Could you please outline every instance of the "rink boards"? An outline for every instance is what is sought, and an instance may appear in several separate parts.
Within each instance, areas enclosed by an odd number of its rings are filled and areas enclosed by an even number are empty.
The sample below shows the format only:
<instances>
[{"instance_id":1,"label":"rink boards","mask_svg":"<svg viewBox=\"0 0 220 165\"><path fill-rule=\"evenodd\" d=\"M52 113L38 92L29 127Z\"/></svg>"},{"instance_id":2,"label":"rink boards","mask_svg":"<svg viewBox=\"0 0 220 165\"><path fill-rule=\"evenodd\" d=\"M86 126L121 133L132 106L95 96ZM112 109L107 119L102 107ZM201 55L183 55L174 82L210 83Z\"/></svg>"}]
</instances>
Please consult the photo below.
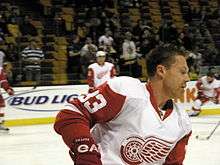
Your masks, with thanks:
<instances>
[{"instance_id":1,"label":"rink boards","mask_svg":"<svg viewBox=\"0 0 220 165\"><path fill-rule=\"evenodd\" d=\"M80 95L87 93L88 89L88 85L68 85L64 86L41 86L34 89L31 87L24 87L14 88L15 92L15 96L9 97L6 93L2 92L6 102L5 112L6 116L6 125L9 126L27 125L40 124L53 123L56 115L60 109L63 109L66 103L69 99L77 97ZM180 109L189 110L191 107L193 101L196 97L197 92L195 86L195 82L189 82L182 98L178 100L175 100L180 108ZM215 115L220 114L220 104L217 105L212 103L208 103L202 107L202 111L201 115Z\"/></svg>"}]
</instances>

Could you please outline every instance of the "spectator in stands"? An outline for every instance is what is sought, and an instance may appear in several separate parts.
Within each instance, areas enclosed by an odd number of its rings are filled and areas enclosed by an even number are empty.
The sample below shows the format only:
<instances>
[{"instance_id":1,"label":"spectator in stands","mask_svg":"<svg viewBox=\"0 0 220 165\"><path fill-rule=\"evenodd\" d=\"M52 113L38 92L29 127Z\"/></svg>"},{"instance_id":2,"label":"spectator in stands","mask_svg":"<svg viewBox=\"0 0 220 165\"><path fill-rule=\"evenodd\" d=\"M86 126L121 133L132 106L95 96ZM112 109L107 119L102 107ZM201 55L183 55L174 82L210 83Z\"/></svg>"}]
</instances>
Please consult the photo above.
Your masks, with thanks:
<instances>
[{"instance_id":1,"label":"spectator in stands","mask_svg":"<svg viewBox=\"0 0 220 165\"><path fill-rule=\"evenodd\" d=\"M110 28L113 33L116 31L114 30L118 30L116 29L120 28L120 20L118 15L117 14L113 14L113 15L110 19Z\"/></svg>"},{"instance_id":2,"label":"spectator in stands","mask_svg":"<svg viewBox=\"0 0 220 165\"><path fill-rule=\"evenodd\" d=\"M13 62L20 60L18 56L18 47L11 43L10 42L7 46L6 53L6 60Z\"/></svg>"},{"instance_id":3,"label":"spectator in stands","mask_svg":"<svg viewBox=\"0 0 220 165\"><path fill-rule=\"evenodd\" d=\"M142 42L141 43L140 48L140 52L139 52L142 56L146 56L150 51L152 49L156 46L156 44L155 40L152 39L151 41L150 38L144 38Z\"/></svg>"},{"instance_id":4,"label":"spectator in stands","mask_svg":"<svg viewBox=\"0 0 220 165\"><path fill-rule=\"evenodd\" d=\"M136 25L133 27L132 34L134 35L135 41L141 40L139 39L141 38L143 31L144 27L143 22L141 19L139 20L138 20Z\"/></svg>"},{"instance_id":5,"label":"spectator in stands","mask_svg":"<svg viewBox=\"0 0 220 165\"><path fill-rule=\"evenodd\" d=\"M192 50L192 44L191 40L187 35L182 32L181 32L178 37L176 42L179 47L184 47L184 49L188 50Z\"/></svg>"},{"instance_id":6,"label":"spectator in stands","mask_svg":"<svg viewBox=\"0 0 220 165\"><path fill-rule=\"evenodd\" d=\"M21 30L22 35L26 35L37 36L38 34L37 35L37 30L33 25L32 23L31 25L31 19L27 14L24 18L24 20L19 26L20 32Z\"/></svg>"},{"instance_id":7,"label":"spectator in stands","mask_svg":"<svg viewBox=\"0 0 220 165\"><path fill-rule=\"evenodd\" d=\"M139 77L141 73L141 69L137 63L137 57L141 54L138 54L136 50L136 46L133 40L132 39L132 34L130 32L126 32L124 41L122 45L123 52L122 53L121 59L122 63L121 70L123 70L131 72L132 75L128 74L131 76L135 77Z\"/></svg>"},{"instance_id":8,"label":"spectator in stands","mask_svg":"<svg viewBox=\"0 0 220 165\"><path fill-rule=\"evenodd\" d=\"M116 60L115 53L116 55L116 50L113 48L114 40L112 36L112 32L108 29L106 29L106 31L104 35L100 36L98 40L99 42L99 48L106 52L108 54L109 58L112 58L112 60Z\"/></svg>"},{"instance_id":9,"label":"spectator in stands","mask_svg":"<svg viewBox=\"0 0 220 165\"><path fill-rule=\"evenodd\" d=\"M40 81L41 73L41 62L44 58L44 54L40 47L39 46L39 42L35 39L31 39L31 40L28 46L22 51L21 56L22 54L22 59L24 64L24 68L25 72L26 80L29 80L36 81L36 85L39 85Z\"/></svg>"},{"instance_id":10,"label":"spectator in stands","mask_svg":"<svg viewBox=\"0 0 220 165\"><path fill-rule=\"evenodd\" d=\"M140 41L140 46L139 53L144 56L152 49L156 47L158 44L159 46L159 41L156 40L156 36L153 30L154 29L148 26L145 26L143 30L143 35L142 33Z\"/></svg>"},{"instance_id":11,"label":"spectator in stands","mask_svg":"<svg viewBox=\"0 0 220 165\"><path fill-rule=\"evenodd\" d=\"M192 26L189 26L189 24L184 24L183 28L182 29L181 33L185 33L183 34L186 35L190 37L192 32L193 28Z\"/></svg>"},{"instance_id":12,"label":"spectator in stands","mask_svg":"<svg viewBox=\"0 0 220 165\"><path fill-rule=\"evenodd\" d=\"M54 18L54 25L56 30L55 31L56 35L58 36L62 36L66 34L66 29L65 20L62 18L61 13L56 13L55 17Z\"/></svg>"},{"instance_id":13,"label":"spectator in stands","mask_svg":"<svg viewBox=\"0 0 220 165\"><path fill-rule=\"evenodd\" d=\"M170 31L170 26L167 21L168 20L163 20L162 24L159 29L158 34L159 32L160 40L164 43L169 43L170 42L170 38L169 38L171 34Z\"/></svg>"},{"instance_id":14,"label":"spectator in stands","mask_svg":"<svg viewBox=\"0 0 220 165\"><path fill-rule=\"evenodd\" d=\"M86 39L86 36L89 35L89 30L88 26L87 26L83 23L78 23L78 25L76 27L77 35L79 35L81 39Z\"/></svg>"},{"instance_id":15,"label":"spectator in stands","mask_svg":"<svg viewBox=\"0 0 220 165\"><path fill-rule=\"evenodd\" d=\"M125 34L125 38L122 46L123 51L122 54L122 58L125 60L133 60L135 59L137 55L136 50L136 46L134 42L133 40L132 42L132 34L130 32L126 32Z\"/></svg>"},{"instance_id":16,"label":"spectator in stands","mask_svg":"<svg viewBox=\"0 0 220 165\"><path fill-rule=\"evenodd\" d=\"M104 49L105 50L107 46L113 46L114 39L112 37L112 32L110 30L106 29L106 31L104 35L100 36L98 40L99 42L99 47L103 47Z\"/></svg>"},{"instance_id":17,"label":"spectator in stands","mask_svg":"<svg viewBox=\"0 0 220 165\"><path fill-rule=\"evenodd\" d=\"M169 41L171 42L175 42L178 36L178 32L175 24L173 22L169 28L169 34L170 32Z\"/></svg>"},{"instance_id":18,"label":"spectator in stands","mask_svg":"<svg viewBox=\"0 0 220 165\"><path fill-rule=\"evenodd\" d=\"M111 62L106 62L106 52L102 51L98 51L96 54L96 62L90 65L89 66L88 68L87 79L89 87L89 91L90 93L94 91L97 86L99 86L104 83L108 80L116 76L116 70L114 64L110 63Z\"/></svg>"},{"instance_id":19,"label":"spectator in stands","mask_svg":"<svg viewBox=\"0 0 220 165\"><path fill-rule=\"evenodd\" d=\"M74 72L74 73L78 73L77 74L75 78L80 78L80 76L79 76L81 71L80 64L81 66L80 61L80 52L82 45L81 40L80 42L80 37L78 35L74 35L73 38L72 42L70 44L67 49L68 60L67 63L67 72L70 74Z\"/></svg>"},{"instance_id":20,"label":"spectator in stands","mask_svg":"<svg viewBox=\"0 0 220 165\"><path fill-rule=\"evenodd\" d=\"M145 39L148 39L151 35L151 31L150 33L151 28L148 26L144 26L142 30L142 32L140 38L137 40L135 41L138 42L139 40L142 41Z\"/></svg>"},{"instance_id":21,"label":"spectator in stands","mask_svg":"<svg viewBox=\"0 0 220 165\"><path fill-rule=\"evenodd\" d=\"M202 56L202 55L199 51L199 47L197 46L192 50L194 51L189 52L189 56L187 60L188 66L190 67L192 66L195 70L197 72L199 71L199 67L201 66L203 61Z\"/></svg>"},{"instance_id":22,"label":"spectator in stands","mask_svg":"<svg viewBox=\"0 0 220 165\"><path fill-rule=\"evenodd\" d=\"M85 43L85 44L80 51L80 58L82 69L82 76L85 76L86 75L86 71L88 66L89 65L95 61L95 55L98 49L96 45L94 44L93 43L92 39L89 37L87 37Z\"/></svg>"}]
</instances>

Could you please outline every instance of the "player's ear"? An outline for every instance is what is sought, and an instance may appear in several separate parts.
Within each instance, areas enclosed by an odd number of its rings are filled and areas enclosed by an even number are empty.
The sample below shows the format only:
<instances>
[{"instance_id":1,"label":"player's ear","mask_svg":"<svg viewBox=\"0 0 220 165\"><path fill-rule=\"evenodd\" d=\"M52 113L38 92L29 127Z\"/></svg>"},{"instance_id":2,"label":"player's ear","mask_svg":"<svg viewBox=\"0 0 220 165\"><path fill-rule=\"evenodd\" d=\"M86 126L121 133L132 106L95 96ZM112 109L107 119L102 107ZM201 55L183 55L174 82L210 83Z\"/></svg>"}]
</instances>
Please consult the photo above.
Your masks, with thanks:
<instances>
[{"instance_id":1,"label":"player's ear","mask_svg":"<svg viewBox=\"0 0 220 165\"><path fill-rule=\"evenodd\" d=\"M163 78L165 76L166 72L166 67L162 65L158 65L156 68L156 74L161 78Z\"/></svg>"}]
</instances>

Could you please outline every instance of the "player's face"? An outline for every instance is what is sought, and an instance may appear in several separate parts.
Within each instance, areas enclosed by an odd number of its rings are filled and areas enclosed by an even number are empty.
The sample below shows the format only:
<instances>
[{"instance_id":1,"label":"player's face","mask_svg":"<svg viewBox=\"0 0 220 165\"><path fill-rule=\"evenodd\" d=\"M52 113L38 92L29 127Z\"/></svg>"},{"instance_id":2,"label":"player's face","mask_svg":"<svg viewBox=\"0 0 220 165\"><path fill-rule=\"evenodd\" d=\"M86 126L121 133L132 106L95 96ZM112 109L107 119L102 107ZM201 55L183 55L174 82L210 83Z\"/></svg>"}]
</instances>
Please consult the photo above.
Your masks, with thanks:
<instances>
[{"instance_id":1,"label":"player's face","mask_svg":"<svg viewBox=\"0 0 220 165\"><path fill-rule=\"evenodd\" d=\"M164 78L164 86L168 96L171 98L178 98L182 97L184 93L184 89L186 86L186 82L190 80L189 79L188 73L189 69L187 65L186 60L183 56L176 56L175 59L176 59L175 63L172 64L166 71Z\"/></svg>"},{"instance_id":2,"label":"player's face","mask_svg":"<svg viewBox=\"0 0 220 165\"><path fill-rule=\"evenodd\" d=\"M214 79L214 77L208 76L207 77L207 80L210 84Z\"/></svg>"},{"instance_id":3,"label":"player's face","mask_svg":"<svg viewBox=\"0 0 220 165\"><path fill-rule=\"evenodd\" d=\"M99 56L101 57L97 57L97 63L101 65L103 65L105 61L106 57L104 56Z\"/></svg>"}]
</instances>

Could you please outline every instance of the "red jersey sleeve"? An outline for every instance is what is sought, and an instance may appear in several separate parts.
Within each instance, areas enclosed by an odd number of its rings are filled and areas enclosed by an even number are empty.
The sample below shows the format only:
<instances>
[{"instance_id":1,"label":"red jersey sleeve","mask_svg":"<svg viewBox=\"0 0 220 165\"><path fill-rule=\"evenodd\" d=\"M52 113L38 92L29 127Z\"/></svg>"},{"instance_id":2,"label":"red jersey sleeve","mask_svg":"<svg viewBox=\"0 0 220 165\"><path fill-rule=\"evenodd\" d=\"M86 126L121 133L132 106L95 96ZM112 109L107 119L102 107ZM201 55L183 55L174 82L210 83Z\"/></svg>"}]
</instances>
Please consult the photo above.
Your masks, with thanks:
<instances>
[{"instance_id":1,"label":"red jersey sleeve","mask_svg":"<svg viewBox=\"0 0 220 165\"><path fill-rule=\"evenodd\" d=\"M89 86L90 87L94 87L94 73L93 69L89 68L88 69L87 78L87 82Z\"/></svg>"},{"instance_id":2,"label":"red jersey sleeve","mask_svg":"<svg viewBox=\"0 0 220 165\"><path fill-rule=\"evenodd\" d=\"M111 78L115 76L116 76L117 73L115 67L113 66L111 70L110 75Z\"/></svg>"},{"instance_id":3,"label":"red jersey sleeve","mask_svg":"<svg viewBox=\"0 0 220 165\"><path fill-rule=\"evenodd\" d=\"M202 81L200 80L199 79L196 83L196 86L198 90L202 90L202 87L201 89L202 85Z\"/></svg>"},{"instance_id":4,"label":"red jersey sleeve","mask_svg":"<svg viewBox=\"0 0 220 165\"><path fill-rule=\"evenodd\" d=\"M186 146L188 143L189 138L191 134L191 131L190 133L182 138L176 145L172 150L167 157L165 162L164 165L183 165L183 161L185 157L186 150Z\"/></svg>"},{"instance_id":5,"label":"red jersey sleeve","mask_svg":"<svg viewBox=\"0 0 220 165\"><path fill-rule=\"evenodd\" d=\"M0 83L2 88L6 91L9 89L11 89L12 91L12 89L7 80L7 78L5 73L2 69L0 75Z\"/></svg>"},{"instance_id":6,"label":"red jersey sleeve","mask_svg":"<svg viewBox=\"0 0 220 165\"><path fill-rule=\"evenodd\" d=\"M92 93L87 94L89 95L82 96L70 102L69 107L71 108L64 109L60 111L56 118L54 126L55 131L62 136L63 140L70 149L70 154L74 161L79 163L79 162L83 165L97 165L101 164L100 161L100 155L96 148L96 144L90 134L90 128L96 123L101 123L106 122L114 118L121 110L125 100L125 96L124 96L113 91L107 83L105 83L97 88L97 90ZM89 163L90 161L95 163ZM84 146L84 148L81 147Z\"/></svg>"},{"instance_id":7,"label":"red jersey sleeve","mask_svg":"<svg viewBox=\"0 0 220 165\"><path fill-rule=\"evenodd\" d=\"M220 102L220 87L219 87L215 89L216 93L216 104L219 104Z\"/></svg>"}]
</instances>

